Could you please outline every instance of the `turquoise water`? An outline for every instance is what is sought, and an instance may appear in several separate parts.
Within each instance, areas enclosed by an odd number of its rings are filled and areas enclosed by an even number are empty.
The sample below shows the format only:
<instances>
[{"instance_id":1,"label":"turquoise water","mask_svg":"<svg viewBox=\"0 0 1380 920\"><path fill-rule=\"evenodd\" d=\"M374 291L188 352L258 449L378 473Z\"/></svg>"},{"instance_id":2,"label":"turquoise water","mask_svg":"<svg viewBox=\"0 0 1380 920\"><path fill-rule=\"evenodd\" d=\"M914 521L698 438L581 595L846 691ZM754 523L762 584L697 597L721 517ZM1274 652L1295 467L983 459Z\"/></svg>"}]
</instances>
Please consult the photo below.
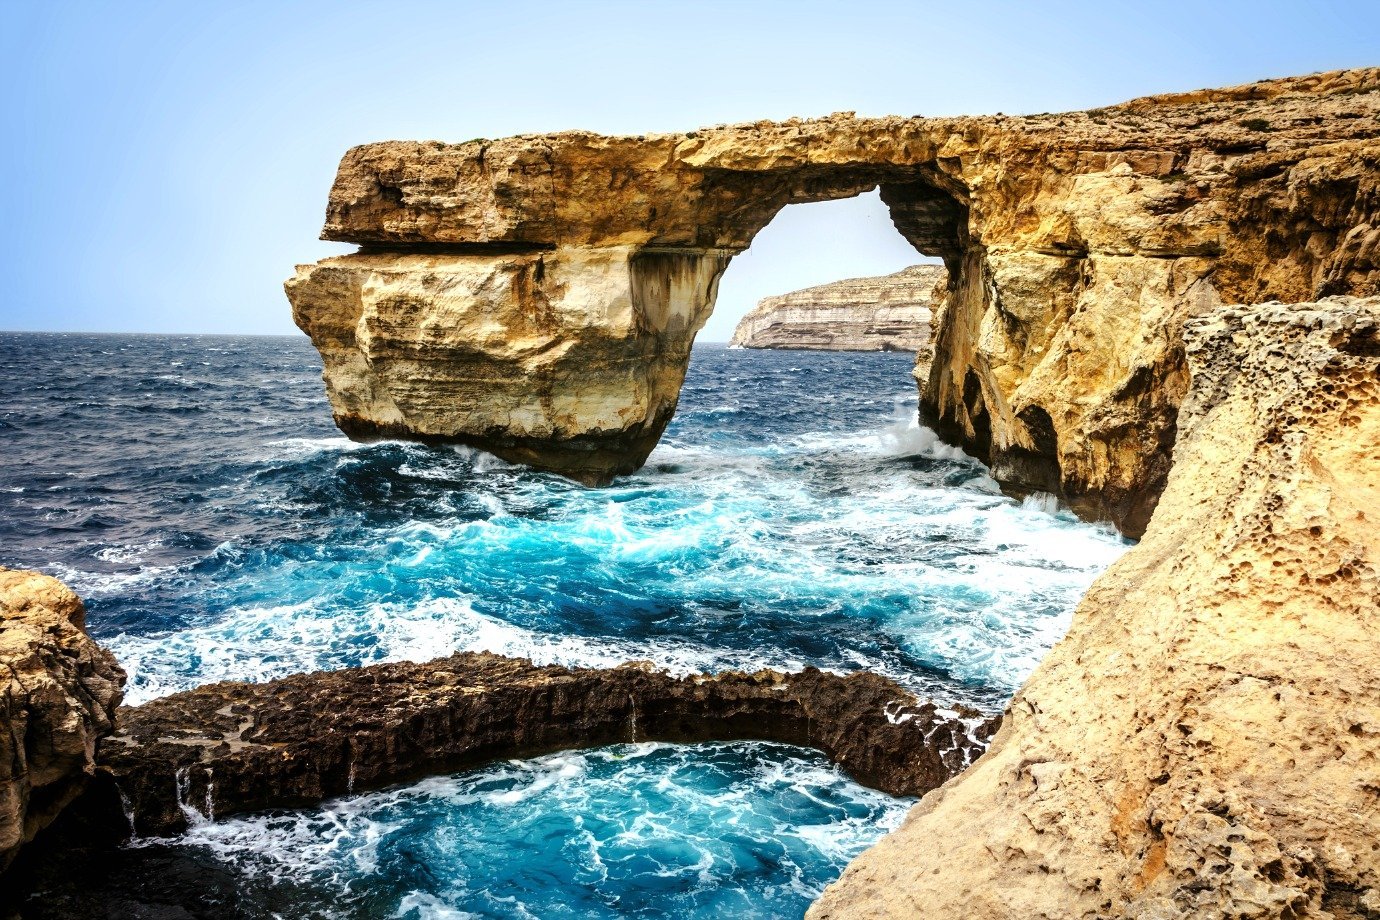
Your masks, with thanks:
<instances>
[{"instance_id":1,"label":"turquoise water","mask_svg":"<svg viewBox=\"0 0 1380 920\"><path fill-rule=\"evenodd\" d=\"M88 598L90 628L129 669L131 703L220 679L260 680L295 672L484 649L567 665L609 665L640 658L680 672L755 667L875 669L935 699L997 710L1059 635L1085 586L1125 549L1114 532L1080 522L1048 500L1004 498L981 466L916 425L910 355L751 352L697 347L678 415L643 472L594 491L460 448L350 443L331 426L315 354L304 340L190 337L0 335L0 433L11 448L0 462L0 561L60 575ZM580 768L531 799L529 820L549 830L503 851L508 812L461 795L433 795L439 783L466 789L475 777L456 777L262 824L334 842L295 848L316 862L291 870L303 906L347 883L390 894L334 907L337 916L447 916L448 905L487 916L526 916L513 903L548 903L542 866L562 855L593 809L655 819L668 781L680 790L667 836L709 840L725 820L716 784L729 783L742 816L774 814L778 827L818 827L823 849L784 830L750 835L722 852L692 899L664 899L637 880L571 871L558 885L583 916L617 916L636 900L645 916L800 916L807 900L760 874L765 860L812 892L893 819L853 821L826 801L825 790L894 817L899 808L789 749L727 745L650 752L619 761L610 754L571 755ZM441 844L408 844L416 864L359 861L385 827L411 828L383 838L429 840L456 821L499 868L480 892L475 867ZM667 852L666 870L681 876L705 857L693 847ZM769 762L778 773L805 763L812 780L754 780ZM253 847L226 847L223 857L259 873ZM354 816L332 837L340 808ZM203 827L185 845L211 845ZM465 877L464 892L441 883ZM776 815L780 796L797 803Z\"/></svg>"},{"instance_id":2,"label":"turquoise water","mask_svg":"<svg viewBox=\"0 0 1380 920\"><path fill-rule=\"evenodd\" d=\"M639 917L797 917L852 858L881 833L898 825L909 802L858 786L813 752L771 743L675 745L640 744L562 753L333 802L323 809L223 821L194 828L184 839L243 867L253 881L251 901L266 914L286 903L299 914L421 918L484 917L558 918Z\"/></svg>"}]
</instances>

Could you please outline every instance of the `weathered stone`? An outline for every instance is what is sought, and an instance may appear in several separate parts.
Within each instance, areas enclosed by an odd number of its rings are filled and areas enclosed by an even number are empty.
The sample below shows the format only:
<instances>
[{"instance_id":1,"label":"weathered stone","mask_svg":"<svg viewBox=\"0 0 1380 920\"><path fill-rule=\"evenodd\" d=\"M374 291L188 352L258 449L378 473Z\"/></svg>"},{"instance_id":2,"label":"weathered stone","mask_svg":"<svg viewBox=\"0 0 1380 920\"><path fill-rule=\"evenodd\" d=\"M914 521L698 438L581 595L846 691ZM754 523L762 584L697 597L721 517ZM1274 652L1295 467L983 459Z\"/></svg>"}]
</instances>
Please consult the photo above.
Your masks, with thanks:
<instances>
[{"instance_id":1,"label":"weathered stone","mask_svg":"<svg viewBox=\"0 0 1380 920\"><path fill-rule=\"evenodd\" d=\"M841 676L810 669L794 674L767 671L678 678L637 664L610 669L568 669L482 653L465 653L423 664L399 663L289 677L264 684L218 683L120 711L120 733L102 743L98 760L118 785L139 834L162 834L183 829L191 816L219 817L246 810L309 805L328 797L514 757L628 741L773 740L818 748L860 781L896 794L917 795L939 785L971 762L996 726L977 711L950 712L922 702L888 679L865 673Z\"/></svg>"},{"instance_id":2,"label":"weathered stone","mask_svg":"<svg viewBox=\"0 0 1380 920\"><path fill-rule=\"evenodd\" d=\"M328 389L342 427L355 436L390 435L459 441L594 483L639 466L673 411L690 341L711 309L721 269L786 204L845 197L878 187L898 229L921 253L944 258L951 275L947 296L935 311L933 345L916 358L923 413L942 434L986 461L1010 489L1056 491L1087 517L1110 519L1131 535L1142 532L1164 482L1186 383L1181 326L1220 303L1377 293L1380 282L1380 69L1368 68L1144 99L1090 112L1018 117L858 118L850 115L711 128L683 134L612 137L576 132L457 144L391 142L357 147L345 155L332 190L324 236L364 244L366 253L303 268L288 287L298 321L323 351Z\"/></svg>"},{"instance_id":3,"label":"weathered stone","mask_svg":"<svg viewBox=\"0 0 1380 920\"><path fill-rule=\"evenodd\" d=\"M615 247L480 255L475 253L407 254L369 252L332 258L300 269L287 284L296 320L322 353L335 420L345 433L361 439L395 437L470 444L509 460L554 469L590 485L639 469L674 412L695 332L705 323L726 257Z\"/></svg>"},{"instance_id":4,"label":"weathered stone","mask_svg":"<svg viewBox=\"0 0 1380 920\"><path fill-rule=\"evenodd\" d=\"M112 656L87 636L84 626L85 609L77 596L58 581L38 573L0 568L0 704L0 871L7 867L21 846L54 820L58 813L81 792L94 768L96 741L112 730L114 712L120 701L125 676Z\"/></svg>"},{"instance_id":5,"label":"weathered stone","mask_svg":"<svg viewBox=\"0 0 1380 920\"><path fill-rule=\"evenodd\" d=\"M1375 639L1380 586L1380 300L1341 298L1318 303L1221 308L1187 321L1184 332L1191 386L1179 416L1180 435L1168 484L1145 538L1096 582L1074 615L1072 627L1014 699L989 752L961 777L925 797L900 828L861 856L811 910L811 918L1124 918L1257 918L1261 920L1366 916L1380 882L1380 649Z\"/></svg>"},{"instance_id":6,"label":"weathered stone","mask_svg":"<svg viewBox=\"0 0 1380 920\"><path fill-rule=\"evenodd\" d=\"M762 299L737 325L729 344L746 348L854 351L918 351L929 342L931 307L937 296L943 297L949 273L940 265L916 265L886 276L848 279Z\"/></svg>"}]
</instances>

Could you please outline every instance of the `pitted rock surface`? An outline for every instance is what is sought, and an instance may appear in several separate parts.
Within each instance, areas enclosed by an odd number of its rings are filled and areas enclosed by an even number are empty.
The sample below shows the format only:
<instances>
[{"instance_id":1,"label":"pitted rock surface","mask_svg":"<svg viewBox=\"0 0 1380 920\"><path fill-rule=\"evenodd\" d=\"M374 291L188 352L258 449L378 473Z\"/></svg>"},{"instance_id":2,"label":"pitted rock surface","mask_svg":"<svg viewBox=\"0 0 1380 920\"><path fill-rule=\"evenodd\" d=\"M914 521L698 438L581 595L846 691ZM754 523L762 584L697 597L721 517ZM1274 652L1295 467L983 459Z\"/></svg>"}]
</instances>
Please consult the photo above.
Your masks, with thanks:
<instances>
[{"instance_id":1,"label":"pitted rock surface","mask_svg":"<svg viewBox=\"0 0 1380 920\"><path fill-rule=\"evenodd\" d=\"M857 859L811 910L812 918L962 917L971 920L1006 918L1252 918L1284 920L1372 917L1380 899L1380 650L1374 635L1380 608L1380 299L1338 298L1316 303L1223 307L1185 324L1186 353L1192 384L1181 412L1174 466L1146 537L1097 580L1075 614L1072 627L1014 699L989 752L962 776L924 798L900 828Z\"/></svg>"},{"instance_id":2,"label":"pitted rock surface","mask_svg":"<svg viewBox=\"0 0 1380 920\"><path fill-rule=\"evenodd\" d=\"M950 711L920 700L888 679L862 672L844 676L814 670L678 677L637 664L608 669L567 669L484 653L462 653L424 664L401 663L293 676L262 684L228 682L209 685L120 711L120 731L101 745L99 763L115 780L139 834L163 834L183 829L188 822L258 809L309 805L330 797L510 758L531 756L559 749L635 741L771 740L818 748L860 781L898 795L917 795L948 780L978 755L997 723L974 710Z\"/></svg>"}]
</instances>

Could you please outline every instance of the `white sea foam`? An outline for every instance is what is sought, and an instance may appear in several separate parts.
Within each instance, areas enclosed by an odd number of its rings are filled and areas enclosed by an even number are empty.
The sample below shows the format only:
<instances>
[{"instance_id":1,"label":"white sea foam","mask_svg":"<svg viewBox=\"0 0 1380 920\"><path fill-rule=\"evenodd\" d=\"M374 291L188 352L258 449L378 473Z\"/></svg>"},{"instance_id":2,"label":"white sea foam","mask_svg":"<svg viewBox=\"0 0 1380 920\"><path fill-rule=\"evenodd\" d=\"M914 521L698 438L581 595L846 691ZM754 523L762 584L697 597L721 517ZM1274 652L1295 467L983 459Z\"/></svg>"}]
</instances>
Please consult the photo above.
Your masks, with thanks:
<instances>
[{"instance_id":1,"label":"white sea foam","mask_svg":"<svg viewBox=\"0 0 1380 920\"><path fill-rule=\"evenodd\" d=\"M665 910L674 906L663 898L714 896L746 869L758 876L765 860L775 868L765 883L782 886L802 909L852 856L898 824L909 803L859 786L814 754L765 743L674 745L644 743L568 752L494 765L465 775L433 777L405 787L336 799L310 811L249 816L192 826L177 842L202 847L266 884L314 892L325 904L345 906L366 892L375 906L395 876L398 859L424 862L424 885L394 887L395 916L414 920L489 915L546 917L578 889L582 897L611 885L626 898L655 897ZM770 888L744 893L772 904L779 893Z\"/></svg>"},{"instance_id":2,"label":"white sea foam","mask_svg":"<svg viewBox=\"0 0 1380 920\"><path fill-rule=\"evenodd\" d=\"M425 662L460 651L483 651L528 659L540 665L605 668L642 660L679 675L733 668L752 670L771 667L799 670L807 662L756 652L701 646L690 640L623 640L615 638L592 638L529 629L475 611L467 599L437 598L412 606L394 603L370 605L354 617L310 602L272 607L234 609L216 620L167 634L136 636L122 634L105 640L130 675L125 700L131 705L218 680L266 681L289 674L363 664L402 661Z\"/></svg>"}]
</instances>

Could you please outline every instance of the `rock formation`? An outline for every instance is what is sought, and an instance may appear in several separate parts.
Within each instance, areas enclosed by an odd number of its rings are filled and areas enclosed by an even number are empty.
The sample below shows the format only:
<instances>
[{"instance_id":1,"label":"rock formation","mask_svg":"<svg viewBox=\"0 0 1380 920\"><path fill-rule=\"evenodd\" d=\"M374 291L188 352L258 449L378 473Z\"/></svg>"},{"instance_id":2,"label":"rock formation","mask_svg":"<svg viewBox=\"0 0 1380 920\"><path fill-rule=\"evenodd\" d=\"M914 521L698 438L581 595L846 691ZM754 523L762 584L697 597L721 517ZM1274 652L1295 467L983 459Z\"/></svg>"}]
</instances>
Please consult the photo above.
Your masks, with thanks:
<instances>
[{"instance_id":1,"label":"rock formation","mask_svg":"<svg viewBox=\"0 0 1380 920\"><path fill-rule=\"evenodd\" d=\"M849 279L762 299L736 326L730 344L746 348L857 351L917 351L929 342L931 307L937 295L942 296L947 283L948 271L938 265L916 265L886 276Z\"/></svg>"},{"instance_id":2,"label":"rock formation","mask_svg":"<svg viewBox=\"0 0 1380 920\"><path fill-rule=\"evenodd\" d=\"M256 809L308 805L328 797L508 758L627 741L773 740L818 748L861 781L898 795L919 795L959 772L978 754L997 724L975 711L951 712L920 701L888 679L865 673L841 676L810 669L794 674L767 671L678 678L637 664L610 669L569 669L487 654L465 653L423 664L402 663L294 676L264 684L218 683L120 711L120 733L102 743L99 763L116 781L139 834L164 834L185 828L187 821Z\"/></svg>"},{"instance_id":3,"label":"rock formation","mask_svg":"<svg viewBox=\"0 0 1380 920\"><path fill-rule=\"evenodd\" d=\"M0 833L0 872L9 865L20 847L51 822L62 809L81 792L93 770L97 739L111 732L125 677L112 656L88 637L84 627L85 609L76 595L56 580L38 573L0 569L0 655L4 684L0 688Z\"/></svg>"},{"instance_id":4,"label":"rock formation","mask_svg":"<svg viewBox=\"0 0 1380 920\"><path fill-rule=\"evenodd\" d=\"M861 856L811 910L814 920L887 917L998 918L1352 918L1380 916L1380 647L1374 636L1380 609L1380 299L1341 298L1320 303L1221 308L1188 320L1183 330L1191 387L1179 414L1179 438L1166 489L1145 538L1096 582L1075 614L1071 629L1016 696L989 752L961 777L923 799L901 828Z\"/></svg>"},{"instance_id":5,"label":"rock formation","mask_svg":"<svg viewBox=\"0 0 1380 920\"><path fill-rule=\"evenodd\" d=\"M457 441L596 484L639 466L673 413L691 341L712 308L719 276L731 258L786 204L846 197L879 187L899 231L919 252L945 260L950 284L934 315L932 349L917 356L922 410L942 434L985 460L1010 489L1055 491L1088 517L1111 519L1130 535L1141 533L1163 485L1186 381L1181 332L1184 321L1224 303L1375 293L1380 281L1380 69L1368 68L1138 100L1091 112L1016 117L858 118L851 115L720 127L680 134L610 137L578 132L450 144L387 141L347 152L330 195L324 237L362 244L362 252L305 266L286 284L296 320L321 351L336 420L349 434Z\"/></svg>"}]
</instances>

